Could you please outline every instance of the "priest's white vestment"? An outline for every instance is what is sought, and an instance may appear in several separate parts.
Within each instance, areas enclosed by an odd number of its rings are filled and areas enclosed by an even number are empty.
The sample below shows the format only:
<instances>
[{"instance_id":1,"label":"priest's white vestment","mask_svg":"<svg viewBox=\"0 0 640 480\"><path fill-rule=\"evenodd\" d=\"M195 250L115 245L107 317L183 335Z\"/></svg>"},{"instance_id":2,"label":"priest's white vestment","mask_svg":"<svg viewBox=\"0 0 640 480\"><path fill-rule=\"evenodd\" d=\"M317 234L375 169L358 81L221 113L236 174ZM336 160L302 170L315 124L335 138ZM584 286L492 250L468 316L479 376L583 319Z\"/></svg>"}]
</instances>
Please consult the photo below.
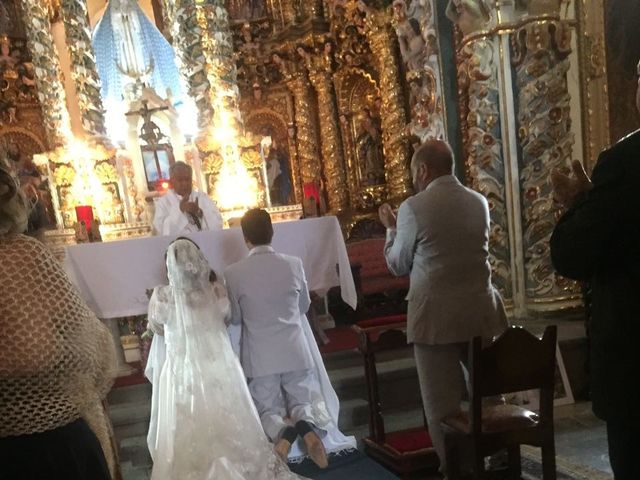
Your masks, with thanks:
<instances>
[{"instance_id":1,"label":"priest's white vestment","mask_svg":"<svg viewBox=\"0 0 640 480\"><path fill-rule=\"evenodd\" d=\"M209 198L205 193L197 191L191 191L189 198L190 202L198 201L198 205L202 211L202 215L200 228L188 215L180 209L180 203L182 199L173 189L167 191L164 195L155 201L155 212L153 225L156 235L169 236L178 236L199 231L216 230L222 229L223 225L222 217L214 201Z\"/></svg>"}]
</instances>

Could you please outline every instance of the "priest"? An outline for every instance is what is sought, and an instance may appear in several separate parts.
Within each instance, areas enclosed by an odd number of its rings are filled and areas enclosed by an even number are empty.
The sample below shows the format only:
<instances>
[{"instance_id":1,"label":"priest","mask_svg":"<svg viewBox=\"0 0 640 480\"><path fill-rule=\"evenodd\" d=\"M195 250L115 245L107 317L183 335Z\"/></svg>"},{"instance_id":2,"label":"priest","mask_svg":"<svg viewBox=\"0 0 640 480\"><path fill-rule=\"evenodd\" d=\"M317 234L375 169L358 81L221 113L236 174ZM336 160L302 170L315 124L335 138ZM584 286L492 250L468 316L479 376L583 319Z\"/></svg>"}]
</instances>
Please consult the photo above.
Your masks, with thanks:
<instances>
[{"instance_id":1,"label":"priest","mask_svg":"<svg viewBox=\"0 0 640 480\"><path fill-rule=\"evenodd\" d=\"M173 164L170 169L170 178L171 188L160 198L155 203L155 212L153 226L156 235L177 236L204 230L217 230L222 229L223 223L221 215L215 204L205 193L193 190L192 167L180 161Z\"/></svg>"}]
</instances>

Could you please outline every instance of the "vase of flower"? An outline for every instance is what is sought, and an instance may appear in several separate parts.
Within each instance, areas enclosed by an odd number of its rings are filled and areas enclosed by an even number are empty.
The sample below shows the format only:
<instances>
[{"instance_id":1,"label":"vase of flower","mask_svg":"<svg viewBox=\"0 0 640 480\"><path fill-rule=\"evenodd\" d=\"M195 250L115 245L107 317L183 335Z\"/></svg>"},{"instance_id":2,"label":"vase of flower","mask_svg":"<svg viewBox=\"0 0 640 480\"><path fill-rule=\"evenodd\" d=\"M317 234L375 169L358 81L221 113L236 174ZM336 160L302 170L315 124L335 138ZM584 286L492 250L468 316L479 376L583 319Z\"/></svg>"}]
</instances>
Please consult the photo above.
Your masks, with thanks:
<instances>
[{"instance_id":1,"label":"vase of flower","mask_svg":"<svg viewBox=\"0 0 640 480\"><path fill-rule=\"evenodd\" d=\"M141 357L140 338L134 334L129 335L124 335L120 337L121 342L123 349L126 363L135 363L141 361Z\"/></svg>"}]
</instances>

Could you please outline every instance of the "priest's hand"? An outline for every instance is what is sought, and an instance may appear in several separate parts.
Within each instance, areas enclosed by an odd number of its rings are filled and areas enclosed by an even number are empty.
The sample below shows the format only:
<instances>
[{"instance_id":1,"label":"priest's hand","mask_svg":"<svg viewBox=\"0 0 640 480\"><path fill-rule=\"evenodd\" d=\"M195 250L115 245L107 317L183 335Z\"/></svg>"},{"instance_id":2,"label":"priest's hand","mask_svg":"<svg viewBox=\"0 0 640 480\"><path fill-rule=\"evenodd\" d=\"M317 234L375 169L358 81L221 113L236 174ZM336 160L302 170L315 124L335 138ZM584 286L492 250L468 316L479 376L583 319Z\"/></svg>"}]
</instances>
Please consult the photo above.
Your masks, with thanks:
<instances>
[{"instance_id":1,"label":"priest's hand","mask_svg":"<svg viewBox=\"0 0 640 480\"><path fill-rule=\"evenodd\" d=\"M381 222L387 229L396 227L396 215L392 208L389 204L385 203L386 204L381 205L379 209L379 217Z\"/></svg>"},{"instance_id":2,"label":"priest's hand","mask_svg":"<svg viewBox=\"0 0 640 480\"><path fill-rule=\"evenodd\" d=\"M554 199L564 207L571 208L579 196L592 188L592 184L580 161L575 160L572 164L571 168L573 175L571 176L567 173L556 169L551 174L551 181L554 191Z\"/></svg>"},{"instance_id":3,"label":"priest's hand","mask_svg":"<svg viewBox=\"0 0 640 480\"><path fill-rule=\"evenodd\" d=\"M190 202L188 196L184 196L180 203L180 208L182 212L196 216L200 217L202 215L202 211L199 206L197 197L194 202Z\"/></svg>"}]
</instances>

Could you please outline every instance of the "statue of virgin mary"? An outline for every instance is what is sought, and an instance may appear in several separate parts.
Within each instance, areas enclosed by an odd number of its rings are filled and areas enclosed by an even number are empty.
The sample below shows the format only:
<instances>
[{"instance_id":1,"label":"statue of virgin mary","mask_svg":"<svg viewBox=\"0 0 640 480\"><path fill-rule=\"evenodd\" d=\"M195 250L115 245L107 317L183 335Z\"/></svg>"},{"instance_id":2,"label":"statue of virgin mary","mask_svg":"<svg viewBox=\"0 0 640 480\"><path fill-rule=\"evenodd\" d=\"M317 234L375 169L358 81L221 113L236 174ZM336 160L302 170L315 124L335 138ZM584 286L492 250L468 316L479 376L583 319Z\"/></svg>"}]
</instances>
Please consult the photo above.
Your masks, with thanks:
<instances>
[{"instance_id":1,"label":"statue of virgin mary","mask_svg":"<svg viewBox=\"0 0 640 480\"><path fill-rule=\"evenodd\" d=\"M115 101L129 100L126 93L136 84L153 88L160 97L169 98L169 93L175 105L181 101L183 92L180 75L176 65L175 54L171 46L154 24L148 19L138 4L137 0L110 0L102 18L94 29L92 41L95 52L98 71L102 84L102 97L106 104Z\"/></svg>"}]
</instances>

